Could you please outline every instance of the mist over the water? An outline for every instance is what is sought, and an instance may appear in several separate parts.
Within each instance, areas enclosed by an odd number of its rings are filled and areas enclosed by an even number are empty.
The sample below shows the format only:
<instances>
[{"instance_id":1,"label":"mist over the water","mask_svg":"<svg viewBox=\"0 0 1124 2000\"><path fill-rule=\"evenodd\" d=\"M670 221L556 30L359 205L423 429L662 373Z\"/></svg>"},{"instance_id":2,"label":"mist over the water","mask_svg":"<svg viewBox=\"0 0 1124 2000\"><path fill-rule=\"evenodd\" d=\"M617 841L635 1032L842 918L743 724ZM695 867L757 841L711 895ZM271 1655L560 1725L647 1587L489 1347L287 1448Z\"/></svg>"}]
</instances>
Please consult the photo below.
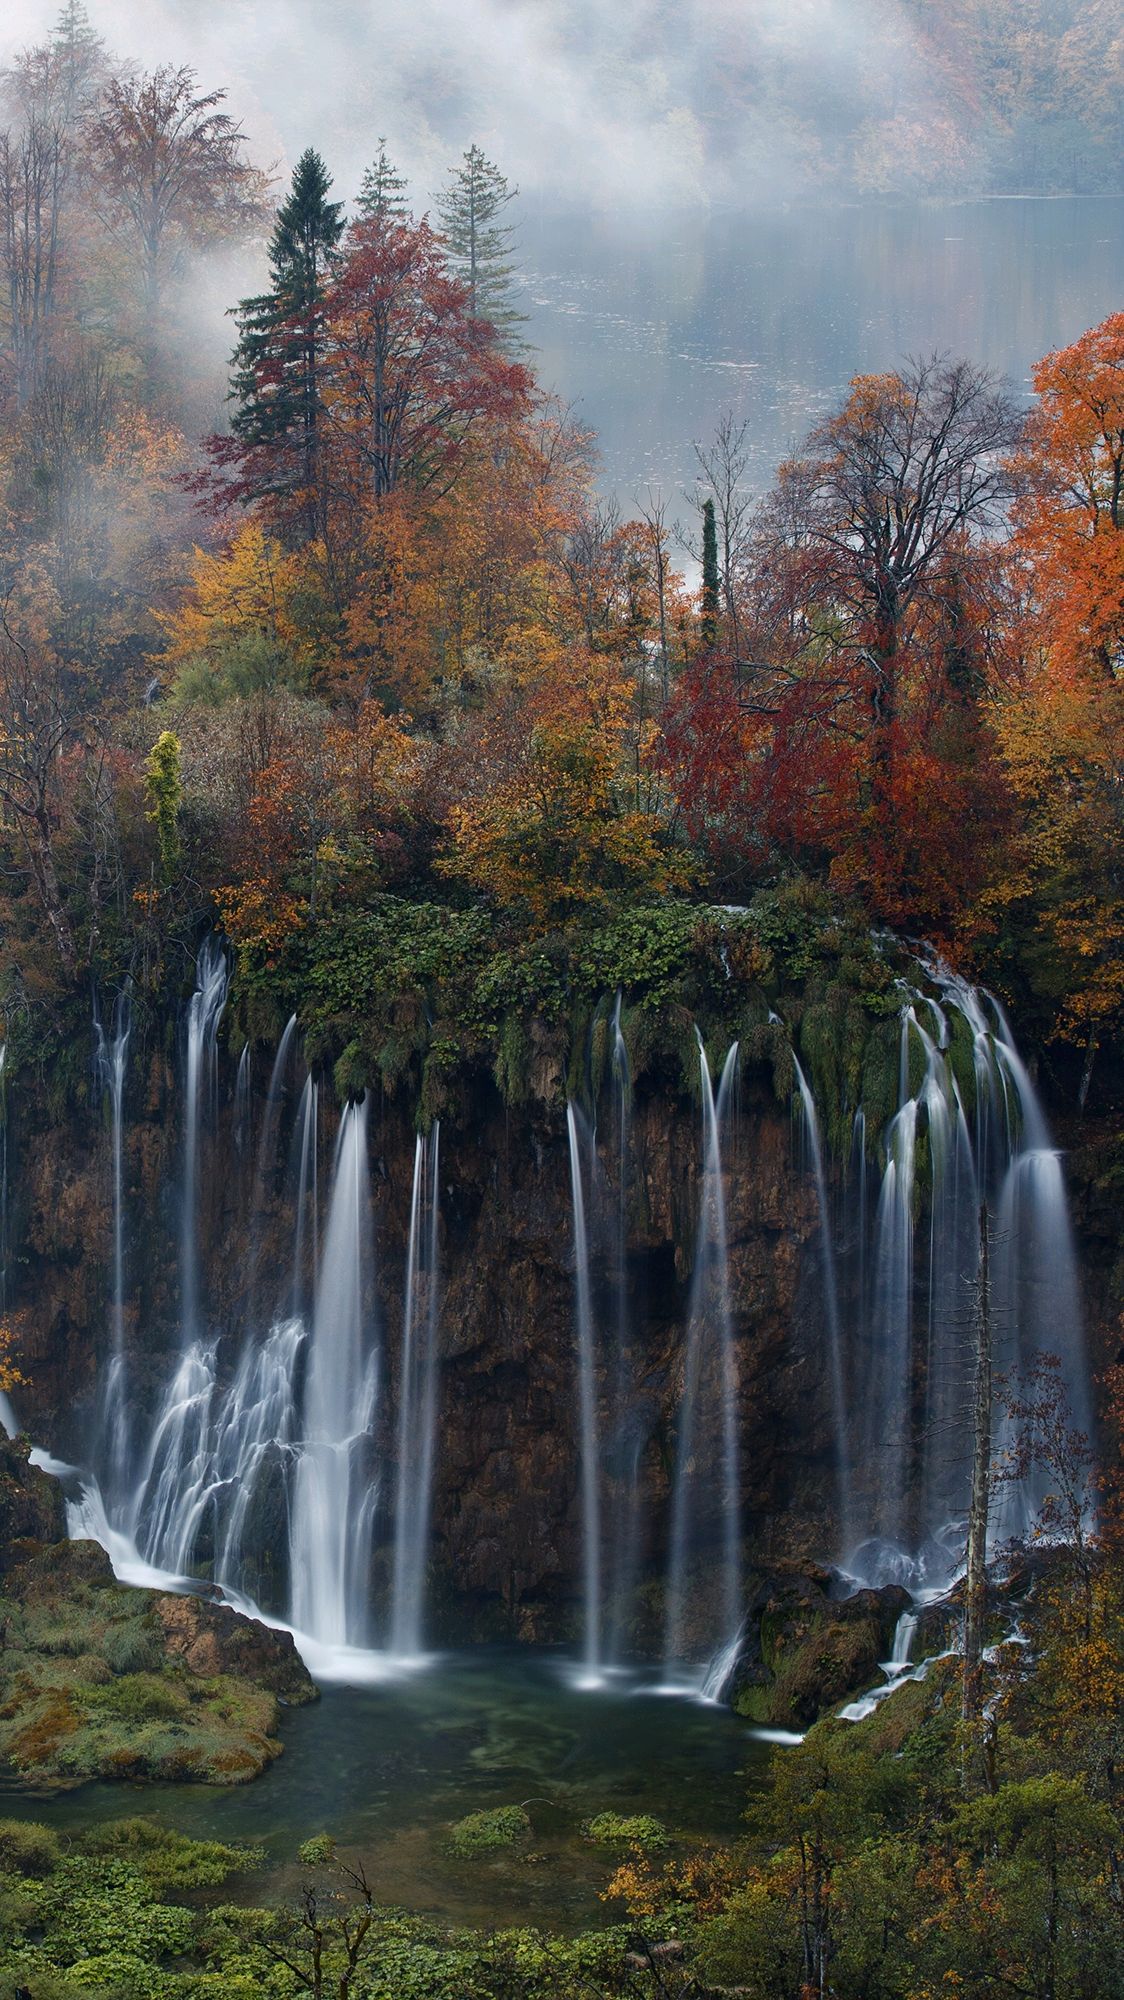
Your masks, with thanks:
<instances>
[{"instance_id":1,"label":"mist over the water","mask_svg":"<svg viewBox=\"0 0 1124 2000\"><path fill-rule=\"evenodd\" d=\"M304 0L154 0L103 0L89 9L93 23L117 52L145 64L188 61L208 84L220 78L260 150L289 163L310 140L324 148L341 183L354 184L383 132L424 200L454 154L474 139L498 155L524 188L645 206L784 192L798 170L805 118L851 119L872 95L872 81L892 54L899 91L924 88L915 43L903 7L866 0L694 0L685 9L639 0L608 8L593 0L333 0L316 5ZM57 16L56 0L19 0L2 34L8 49L45 34ZM737 120L738 87L764 68L779 99L748 121Z\"/></svg>"},{"instance_id":2,"label":"mist over the water","mask_svg":"<svg viewBox=\"0 0 1124 2000\"><path fill-rule=\"evenodd\" d=\"M1122 52L1109 23L1091 0L1022 38L1020 61L1027 104L1001 102L1013 23L989 14L969 25L943 0L619 0L363 0L94 0L90 17L116 54L143 64L190 63L206 86L224 85L259 154L285 170L309 142L322 148L342 189L353 191L381 133L410 177L418 207L426 207L451 157L478 141L528 193L650 210L705 201L738 206L795 196L957 192L1016 187L1096 189L1119 185L1119 159L1111 141ZM16 0L0 26L0 56L45 35L58 15L58 0ZM1079 102L1071 102L1075 58L1085 79Z\"/></svg>"}]
</instances>

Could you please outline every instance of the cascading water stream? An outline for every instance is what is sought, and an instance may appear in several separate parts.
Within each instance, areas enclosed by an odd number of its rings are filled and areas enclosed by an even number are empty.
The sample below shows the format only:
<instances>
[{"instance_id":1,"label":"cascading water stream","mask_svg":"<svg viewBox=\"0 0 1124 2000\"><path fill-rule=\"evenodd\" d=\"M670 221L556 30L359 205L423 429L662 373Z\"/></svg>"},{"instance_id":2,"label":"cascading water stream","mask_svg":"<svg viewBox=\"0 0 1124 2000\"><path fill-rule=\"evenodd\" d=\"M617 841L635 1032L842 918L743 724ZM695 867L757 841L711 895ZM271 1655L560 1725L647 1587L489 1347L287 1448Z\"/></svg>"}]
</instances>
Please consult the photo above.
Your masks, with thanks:
<instances>
[{"instance_id":1,"label":"cascading water stream","mask_svg":"<svg viewBox=\"0 0 1124 2000\"><path fill-rule=\"evenodd\" d=\"M613 1092L615 1189L610 1193L610 1265L614 1279L616 1352L611 1467L617 1490L608 1536L609 1599L605 1645L607 1663L620 1668L628 1654L628 1623L640 1570L643 1535L643 1501L641 1461L650 1426L633 1349L629 1277L629 1204L632 1168L632 1082L628 1053L622 1028L622 996L618 991L613 1014L611 1071Z\"/></svg>"},{"instance_id":2,"label":"cascading water stream","mask_svg":"<svg viewBox=\"0 0 1124 2000\"><path fill-rule=\"evenodd\" d=\"M131 1018L129 995L124 991L116 998L113 1033L108 1036L99 1020L95 1018L96 1072L110 1107L113 1187L111 1325L111 1353L103 1390L100 1429L102 1441L100 1455L110 1490L120 1490L127 1475L129 1456L128 1390L126 1378L123 1159L123 1107Z\"/></svg>"},{"instance_id":3,"label":"cascading water stream","mask_svg":"<svg viewBox=\"0 0 1124 2000\"><path fill-rule=\"evenodd\" d=\"M577 1402L581 1512L583 1602L583 1674L588 1684L596 1684L602 1675L600 1449L595 1370L596 1364L594 1315L578 1114L572 1102L567 1108L574 1246L575 1326L577 1341Z\"/></svg>"},{"instance_id":4,"label":"cascading water stream","mask_svg":"<svg viewBox=\"0 0 1124 2000\"><path fill-rule=\"evenodd\" d=\"M805 1133L816 1187L820 1227L820 1250L828 1339L831 1396L842 1549L850 1549L853 1540L854 1515L848 1431L848 1408L844 1370L838 1291L832 1235L832 1224L818 1118L813 1096L799 1061L793 1051L793 1064L802 1106Z\"/></svg>"},{"instance_id":5,"label":"cascading water stream","mask_svg":"<svg viewBox=\"0 0 1124 2000\"><path fill-rule=\"evenodd\" d=\"M664 1653L665 1679L672 1685L680 1685L694 1662L698 1688L714 1685L709 1663L730 1662L741 1623L740 1474L737 1423L737 1373L729 1290L726 1210L721 1147L722 1123L737 1067L738 1043L728 1051L716 1097L703 1041L699 1034L703 1169L673 1484Z\"/></svg>"},{"instance_id":6,"label":"cascading water stream","mask_svg":"<svg viewBox=\"0 0 1124 2000\"><path fill-rule=\"evenodd\" d=\"M258 1287L264 1213L277 1170L278 1142L281 1103L297 1031L297 1018L295 1014L290 1017L280 1039L271 1072L258 1142L250 1204L248 1273L247 1278L248 1318L251 1331L259 1324Z\"/></svg>"},{"instance_id":7,"label":"cascading water stream","mask_svg":"<svg viewBox=\"0 0 1124 2000\"><path fill-rule=\"evenodd\" d=\"M197 982L188 1013L185 1101L185 1157L181 1237L181 1343L187 1350L199 1337L198 1312L198 1159L202 1088L206 1083L211 1100L215 1092L215 1062L217 1031L226 1003L229 981L229 965L219 940L209 936L200 949L197 962Z\"/></svg>"},{"instance_id":8,"label":"cascading water stream","mask_svg":"<svg viewBox=\"0 0 1124 2000\"><path fill-rule=\"evenodd\" d=\"M393 1656L406 1661L418 1658L422 1651L425 1574L428 1555L437 1413L439 1162L440 1126L435 1123L430 1135L417 1137L411 1204L399 1393L398 1452L390 1645Z\"/></svg>"},{"instance_id":9,"label":"cascading water stream","mask_svg":"<svg viewBox=\"0 0 1124 2000\"><path fill-rule=\"evenodd\" d=\"M864 1456L881 1470L867 1513L867 1539L848 1561L852 1572L871 1582L897 1580L931 1588L951 1581L962 1558L968 1475L966 1330L978 1260L980 1203L987 1203L994 1233L993 1312L997 1358L1017 1378L1044 1352L1059 1352L1072 1423L1087 1431L1089 1404L1075 1260L1061 1165L1032 1082L999 1004L932 960L926 967L941 1000L912 995L902 1009L900 1105L886 1133L886 1163L875 1221L871 1319L873 1337L862 1395L868 1414ZM1005 1483L993 1511L992 1534L996 1540L1028 1530L1043 1496L1034 1476ZM975 1108L970 1124L953 1059L954 1041L970 1052ZM917 1199L919 1162L926 1175L924 1208ZM922 1259L919 1214L926 1215L927 1241ZM924 1326L923 1367L916 1341ZM1010 1443L1000 1422L997 1445Z\"/></svg>"},{"instance_id":10,"label":"cascading water stream","mask_svg":"<svg viewBox=\"0 0 1124 2000\"><path fill-rule=\"evenodd\" d=\"M314 1298L319 1264L318 1161L319 1087L310 1071L303 1087L298 1110L296 1147L298 1167L292 1277L289 1309L291 1318L302 1320L307 1316L309 1301Z\"/></svg>"},{"instance_id":11,"label":"cascading water stream","mask_svg":"<svg viewBox=\"0 0 1124 2000\"><path fill-rule=\"evenodd\" d=\"M378 1395L377 1349L370 1335L371 1270L367 1106L365 1100L347 1105L340 1124L333 1182L307 1357L300 1445L294 1486L290 1554L292 1620L296 1629L330 1650L365 1647L368 1642L368 1578L377 1487L367 1460Z\"/></svg>"}]
</instances>

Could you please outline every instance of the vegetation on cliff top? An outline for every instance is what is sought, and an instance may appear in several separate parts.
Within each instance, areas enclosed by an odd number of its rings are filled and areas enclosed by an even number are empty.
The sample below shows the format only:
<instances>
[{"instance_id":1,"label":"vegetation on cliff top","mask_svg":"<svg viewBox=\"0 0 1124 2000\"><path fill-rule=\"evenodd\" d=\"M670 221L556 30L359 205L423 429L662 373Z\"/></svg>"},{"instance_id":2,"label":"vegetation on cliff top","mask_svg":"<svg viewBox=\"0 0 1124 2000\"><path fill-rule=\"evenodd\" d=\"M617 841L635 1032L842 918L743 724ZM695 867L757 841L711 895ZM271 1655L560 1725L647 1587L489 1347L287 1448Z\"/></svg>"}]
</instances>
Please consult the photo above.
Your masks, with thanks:
<instances>
[{"instance_id":1,"label":"vegetation on cliff top","mask_svg":"<svg viewBox=\"0 0 1124 2000\"><path fill-rule=\"evenodd\" d=\"M41 1066L58 1109L84 1085L87 994L134 981L140 1034L162 1035L203 929L218 919L235 946L242 1031L268 1039L292 1006L344 1091L407 1080L427 1118L474 1035L507 1091L527 1088L527 1014L574 1016L562 1074L574 1075L582 1011L619 984L674 1027L683 994L712 985L716 905L828 894L856 938L872 922L931 939L1015 1000L1073 1094L1117 1087L1108 1047L1124 1002L1118 886L1121 548L1120 454L1124 321L1119 314L1040 364L1030 420L971 362L930 357L855 382L754 509L743 504L747 437L728 419L701 458L713 521L708 579L697 600L675 573L662 517L622 520L596 497L594 447L475 305L462 249L410 215L385 148L377 171L394 198L359 201L348 223L322 160L307 150L274 217L265 288L239 306L230 432L199 441L212 386L195 381L173 301L192 261L263 228L271 196L222 100L185 72L126 73L73 6L52 36L4 76L11 309L0 328L0 1023L13 1063ZM133 199L148 142L179 148L175 200L150 229ZM48 209L18 206L18 185L34 183L49 131L58 198ZM50 267L47 289L23 288L19 271ZM686 936L703 939L694 969L683 963Z\"/></svg>"}]
</instances>

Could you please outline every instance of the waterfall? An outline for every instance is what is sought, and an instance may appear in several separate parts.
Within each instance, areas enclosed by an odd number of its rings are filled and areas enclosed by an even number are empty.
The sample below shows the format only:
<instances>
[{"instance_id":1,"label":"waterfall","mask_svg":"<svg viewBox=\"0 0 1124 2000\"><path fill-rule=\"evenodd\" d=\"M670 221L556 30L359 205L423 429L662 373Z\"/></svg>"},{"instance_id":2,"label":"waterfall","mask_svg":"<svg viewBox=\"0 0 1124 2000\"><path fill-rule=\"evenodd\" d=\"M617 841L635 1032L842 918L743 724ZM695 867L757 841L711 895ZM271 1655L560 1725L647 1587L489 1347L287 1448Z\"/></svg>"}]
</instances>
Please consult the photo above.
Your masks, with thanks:
<instances>
[{"instance_id":1,"label":"waterfall","mask_svg":"<svg viewBox=\"0 0 1124 2000\"><path fill-rule=\"evenodd\" d=\"M629 1201L632 1169L631 1148L632 1078L621 1022L622 996L618 991L613 1014L611 1072L613 1089L615 1189L608 1191L609 1261L615 1284L615 1337L614 1406L609 1468L614 1484L614 1500L608 1534L609 1600L605 1655L612 1666L622 1666L628 1653L628 1623L639 1578L643 1532L641 1462L650 1427L632 1339L629 1280Z\"/></svg>"},{"instance_id":2,"label":"waterfall","mask_svg":"<svg viewBox=\"0 0 1124 2000\"><path fill-rule=\"evenodd\" d=\"M909 995L902 1007L899 1103L885 1137L886 1162L875 1216L867 1372L859 1390L866 1417L863 1451L866 1465L877 1469L876 1492L867 1501L866 1539L847 1561L853 1573L871 1582L894 1580L933 1588L952 1579L962 1557L968 1474L966 1325L978 1261L978 1205L988 1203L995 1229L994 1325L1003 1365L1017 1378L1044 1352L1058 1351L1073 1424L1088 1431L1089 1403L1077 1277L1060 1157L1053 1146L1040 1102L1000 1004L932 960L926 968L941 999ZM1004 1488L992 1519L996 1538L1027 1530L1042 1498L1034 1477ZM970 1123L952 1060L953 1031L970 1036L975 1105ZM929 1177L926 1208L917 1201L918 1167L923 1160ZM1007 1442L1000 1424L997 1445Z\"/></svg>"},{"instance_id":3,"label":"waterfall","mask_svg":"<svg viewBox=\"0 0 1124 2000\"><path fill-rule=\"evenodd\" d=\"M230 968L219 940L208 937L201 948L197 959L197 984L190 1003L187 1028L184 1173L181 1230L181 1334L183 1348L190 1348L198 1337L198 1227L197 1204L199 1136L202 1092L206 1085L211 1109L216 1091L215 1063L217 1030L226 1003Z\"/></svg>"},{"instance_id":4,"label":"waterfall","mask_svg":"<svg viewBox=\"0 0 1124 2000\"><path fill-rule=\"evenodd\" d=\"M306 1317L308 1302L315 1293L319 1259L317 1146L319 1114L319 1086L310 1071L304 1084L298 1110L297 1133L297 1188L292 1278L290 1292L290 1316L301 1321Z\"/></svg>"},{"instance_id":5,"label":"waterfall","mask_svg":"<svg viewBox=\"0 0 1124 2000\"><path fill-rule=\"evenodd\" d=\"M799 1060L793 1050L793 1060L816 1187L820 1228L820 1251L827 1330L839 1514L843 1549L850 1549L853 1536L853 1508L846 1392L838 1293L829 1202L819 1126L814 1100Z\"/></svg>"},{"instance_id":6,"label":"waterfall","mask_svg":"<svg viewBox=\"0 0 1124 2000\"><path fill-rule=\"evenodd\" d=\"M113 1033L108 1037L99 1019L95 1016L96 1074L110 1105L113 1197L112 1243L111 1356L105 1377L101 1414L102 1457L111 1488L118 1489L126 1476L129 1454L129 1429L124 1320L125 1312L123 1165L123 1105L128 1049L131 1030L131 1009L128 994L122 990L115 1003Z\"/></svg>"},{"instance_id":7,"label":"waterfall","mask_svg":"<svg viewBox=\"0 0 1124 2000\"><path fill-rule=\"evenodd\" d=\"M277 1178L279 1150L278 1143L281 1106L289 1064L297 1032L297 1018L295 1014L289 1019L280 1039L271 1070L257 1148L251 1192L248 1225L248 1251L246 1284L247 1320L251 1330L259 1325L261 1317L259 1287L263 1226ZM237 1102L235 1130L237 1134Z\"/></svg>"},{"instance_id":8,"label":"waterfall","mask_svg":"<svg viewBox=\"0 0 1124 2000\"><path fill-rule=\"evenodd\" d=\"M674 1685L692 1661L709 1663L728 1652L740 1628L740 1475L737 1424L737 1373L729 1292L726 1213L721 1150L722 1122L737 1069L738 1043L728 1051L716 1097L704 1045L699 1035L703 1168L673 1482L665 1631L665 1674ZM705 1663L699 1686L708 1679Z\"/></svg>"},{"instance_id":9,"label":"waterfall","mask_svg":"<svg viewBox=\"0 0 1124 2000\"><path fill-rule=\"evenodd\" d=\"M436 1433L437 1389L439 1167L439 1126L436 1122L429 1137L417 1136L412 1188L399 1389L398 1453L390 1650L399 1659L413 1659L421 1654L425 1572L428 1553Z\"/></svg>"},{"instance_id":10,"label":"waterfall","mask_svg":"<svg viewBox=\"0 0 1124 2000\"><path fill-rule=\"evenodd\" d=\"M302 1430L294 1489L290 1554L293 1626L329 1649L365 1646L368 1638L368 1572L377 1489L369 1477L368 1448L378 1397L377 1351L369 1333L371 1261L366 1100L346 1106L338 1135L333 1182L307 1355Z\"/></svg>"},{"instance_id":11,"label":"waterfall","mask_svg":"<svg viewBox=\"0 0 1124 2000\"><path fill-rule=\"evenodd\" d=\"M584 1195L578 1113L572 1103L567 1108L573 1226L575 1301L575 1328L577 1340L577 1403L581 1513L583 1608L583 1674L594 1685L602 1676L600 1450L595 1371L596 1356L589 1246Z\"/></svg>"}]
</instances>

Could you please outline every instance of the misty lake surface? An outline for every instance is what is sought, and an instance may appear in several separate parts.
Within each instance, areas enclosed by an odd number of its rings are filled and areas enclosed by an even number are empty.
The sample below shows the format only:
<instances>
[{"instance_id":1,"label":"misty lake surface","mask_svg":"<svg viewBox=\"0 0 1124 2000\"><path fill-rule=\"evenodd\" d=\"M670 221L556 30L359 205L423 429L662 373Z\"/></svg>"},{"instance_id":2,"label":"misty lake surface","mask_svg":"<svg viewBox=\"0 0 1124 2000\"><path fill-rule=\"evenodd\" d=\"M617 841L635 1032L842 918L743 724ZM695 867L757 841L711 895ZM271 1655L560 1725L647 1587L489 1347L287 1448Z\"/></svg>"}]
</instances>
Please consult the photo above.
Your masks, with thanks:
<instances>
[{"instance_id":1,"label":"misty lake surface","mask_svg":"<svg viewBox=\"0 0 1124 2000\"><path fill-rule=\"evenodd\" d=\"M663 489L671 517L687 508L695 470L691 440L708 440L723 409L748 417L752 456L747 483L767 490L776 465L818 420L838 405L853 374L889 369L908 357L946 350L1001 372L1027 397L1033 362L1124 306L1124 199L1035 198L683 216L648 225L634 216L554 215L523 205L518 256L527 284L528 335L542 382L556 391L599 436L603 485L628 513L649 483Z\"/></svg>"},{"instance_id":2,"label":"misty lake surface","mask_svg":"<svg viewBox=\"0 0 1124 2000\"><path fill-rule=\"evenodd\" d=\"M578 1692L558 1658L529 1651L481 1649L441 1658L409 1680L367 1688L326 1687L318 1703L285 1713L283 1755L263 1776L244 1788L95 1784L52 1797L32 1796L9 1783L0 1788L0 1814L45 1821L60 1830L138 1814L153 1816L189 1835L262 1845L272 1875L250 1874L238 1888L239 1900L261 1901L289 1888L298 1845L316 1832L331 1832L344 1855L364 1858L380 1902L469 1924L541 1924L569 1930L621 1920L621 1907L602 1904L599 1895L620 1856L583 1838L582 1823L600 1811L655 1814L673 1835L727 1842L738 1836L750 1786L764 1774L769 1752L746 1723L719 1708L621 1689ZM470 1812L524 1802L533 1833L520 1847L466 1860L447 1852L448 1827Z\"/></svg>"}]
</instances>

